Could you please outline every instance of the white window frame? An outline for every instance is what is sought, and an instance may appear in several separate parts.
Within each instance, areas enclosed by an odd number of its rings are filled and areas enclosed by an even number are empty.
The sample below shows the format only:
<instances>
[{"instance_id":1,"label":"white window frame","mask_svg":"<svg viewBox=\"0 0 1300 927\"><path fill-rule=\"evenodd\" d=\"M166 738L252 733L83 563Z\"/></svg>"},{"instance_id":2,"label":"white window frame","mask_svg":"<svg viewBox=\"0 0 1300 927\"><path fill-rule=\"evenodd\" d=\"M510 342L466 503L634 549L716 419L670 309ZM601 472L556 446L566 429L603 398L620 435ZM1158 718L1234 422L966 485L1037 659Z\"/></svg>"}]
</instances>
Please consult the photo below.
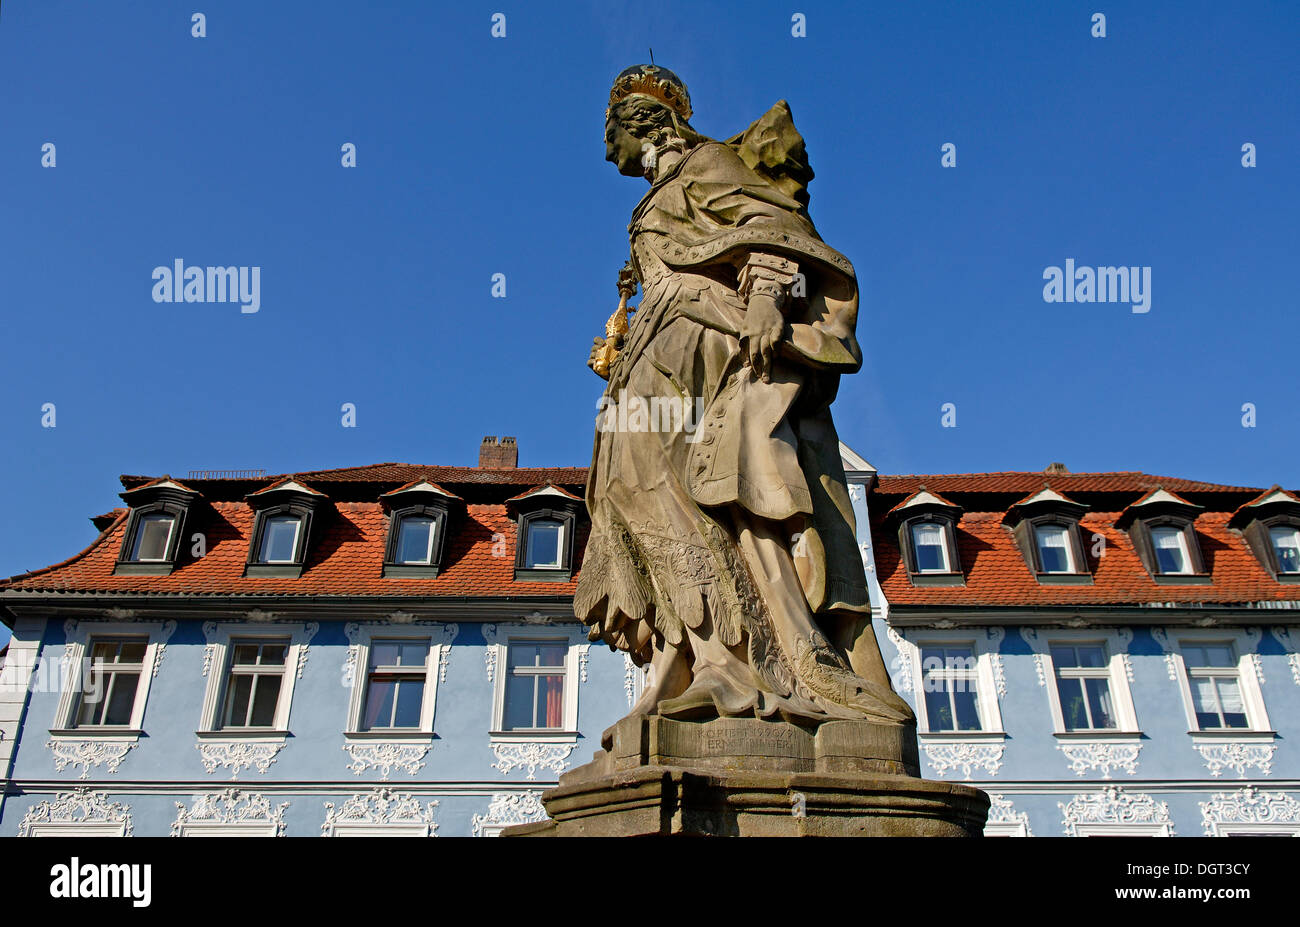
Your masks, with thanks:
<instances>
[{"instance_id":1,"label":"white window frame","mask_svg":"<svg viewBox=\"0 0 1300 927\"><path fill-rule=\"evenodd\" d=\"M1172 837L1171 825L1167 823L1151 824L1129 824L1098 823L1094 824L1076 824L1074 837Z\"/></svg>"},{"instance_id":2,"label":"white window frame","mask_svg":"<svg viewBox=\"0 0 1300 927\"><path fill-rule=\"evenodd\" d=\"M209 622L202 625L207 644L204 656L204 674L207 679L198 733L202 735L227 735L236 740L264 737L282 737L288 733L295 679L301 678L304 671L309 643L319 628L319 623L241 622ZM229 674L232 640L264 642L284 641L288 644L281 687L278 698L274 727L265 729L227 728L221 726L225 692Z\"/></svg>"},{"instance_id":3,"label":"white window frame","mask_svg":"<svg viewBox=\"0 0 1300 927\"><path fill-rule=\"evenodd\" d=\"M1195 570L1188 543L1187 530L1179 526L1167 524L1161 524L1149 529L1152 563L1156 573L1165 576L1185 576L1196 575ZM1177 548L1182 558L1184 569L1175 571L1164 570L1160 564L1159 553L1162 548L1157 544L1157 533L1170 532L1177 540Z\"/></svg>"},{"instance_id":4,"label":"white window frame","mask_svg":"<svg viewBox=\"0 0 1300 927\"><path fill-rule=\"evenodd\" d=\"M584 629L580 627L572 628L547 624L505 623L482 626L488 649L487 662L494 684L490 736L492 743L557 741L575 743L578 735L578 701L580 677L585 674L585 663L589 646ZM566 645L564 697L564 727L560 730L507 731L503 729L509 645L512 641L558 643Z\"/></svg>"},{"instance_id":5,"label":"white window frame","mask_svg":"<svg viewBox=\"0 0 1300 927\"><path fill-rule=\"evenodd\" d=\"M1298 571L1286 571L1282 569L1282 561L1278 551L1278 546L1272 534L1276 531L1288 531L1295 537L1300 536L1300 527L1291 523L1281 523L1267 526L1267 539L1273 559L1277 566L1279 576L1296 576Z\"/></svg>"},{"instance_id":6,"label":"white window frame","mask_svg":"<svg viewBox=\"0 0 1300 927\"><path fill-rule=\"evenodd\" d=\"M1128 648L1134 633L1127 628L1097 629L1068 629L1023 627L1022 635L1034 650L1041 686L1047 690L1055 737L1059 739L1099 740L1140 738L1142 732L1137 717L1129 683L1130 658ZM1051 647L1056 644L1073 645L1102 644L1108 654L1107 669L1111 696L1115 707L1117 726L1113 728L1070 730L1066 728L1057 687L1057 670L1051 655Z\"/></svg>"},{"instance_id":7,"label":"white window frame","mask_svg":"<svg viewBox=\"0 0 1300 927\"><path fill-rule=\"evenodd\" d=\"M565 551L565 537L567 526L566 520L552 517L543 517L526 522L524 569L531 570L563 570ZM552 563L528 563L532 556L532 533L535 526L546 523L555 523L558 527L556 551L556 561Z\"/></svg>"},{"instance_id":8,"label":"white window frame","mask_svg":"<svg viewBox=\"0 0 1300 927\"><path fill-rule=\"evenodd\" d=\"M915 711L917 718L917 732L928 737L959 738L979 737L983 735L1005 736L998 700L998 690L994 663L998 645L1003 635L999 633L994 634L995 640L990 640L990 633L1001 629L976 628L968 630L919 631L909 635L908 640L912 670L912 679L916 680ZM922 649L927 646L948 647L970 645L976 662L975 675L976 690L981 726L979 730L936 730L931 727L924 691L926 677L922 657Z\"/></svg>"},{"instance_id":9,"label":"white window frame","mask_svg":"<svg viewBox=\"0 0 1300 927\"><path fill-rule=\"evenodd\" d=\"M66 644L61 662L62 692L54 716L54 726L49 732L57 739L72 739L119 740L135 743L142 732L145 712L152 680L157 674L166 645L176 628L176 621L131 621L67 620L64 626ZM94 639L141 638L147 641L129 727L76 726L76 717L80 705L84 679L82 668Z\"/></svg>"},{"instance_id":10,"label":"white window frame","mask_svg":"<svg viewBox=\"0 0 1300 927\"><path fill-rule=\"evenodd\" d=\"M344 629L350 645L344 672L344 682L351 690L345 734L348 738L380 738L387 740L413 739L427 741L433 735L438 683L445 673L452 643L458 631L458 625L435 622L412 622L406 625L387 622L347 623ZM374 640L428 643L429 647L425 670L425 686L419 728L362 730L361 725L365 696L368 685L370 653Z\"/></svg>"},{"instance_id":11,"label":"white window frame","mask_svg":"<svg viewBox=\"0 0 1300 927\"><path fill-rule=\"evenodd\" d=\"M266 516L261 532L255 564L278 565L286 565L298 563L296 556L303 527L304 518L292 513L279 512ZM269 543L271 534L270 529L272 523L281 521L291 521L295 522L293 540L289 559L273 560L265 558L266 549Z\"/></svg>"},{"instance_id":12,"label":"white window frame","mask_svg":"<svg viewBox=\"0 0 1300 927\"><path fill-rule=\"evenodd\" d=\"M1032 525L1032 541L1039 568L1038 572L1044 575L1057 575L1062 576L1077 575L1083 572L1075 561L1075 552L1073 547L1072 528L1066 525L1051 522L1043 524ZM1067 570L1046 570L1042 554L1043 546L1039 541L1039 531L1052 530L1059 532L1064 539L1064 550L1066 554Z\"/></svg>"},{"instance_id":13,"label":"white window frame","mask_svg":"<svg viewBox=\"0 0 1300 927\"><path fill-rule=\"evenodd\" d=\"M171 542L177 527L180 516L172 512L160 511L151 511L140 515L135 530L129 562L144 563L167 563L169 558L167 554L171 547ZM163 556L156 558L142 558L138 554L144 535L143 528L146 522L165 518L169 522L168 532L163 545Z\"/></svg>"},{"instance_id":14,"label":"white window frame","mask_svg":"<svg viewBox=\"0 0 1300 927\"><path fill-rule=\"evenodd\" d=\"M424 512L413 512L400 516L397 526L398 535L394 549L394 564L404 566L429 566L433 565L437 537L442 519ZM400 559L402 536L407 526L407 522L416 519L426 520L430 522L425 554L422 560L404 560Z\"/></svg>"},{"instance_id":15,"label":"white window frame","mask_svg":"<svg viewBox=\"0 0 1300 927\"><path fill-rule=\"evenodd\" d=\"M913 558L917 567L916 574L944 574L953 572L952 565L953 559L948 543L948 530L944 521L927 521L918 519L910 522L908 530L912 547ZM933 528L939 532L940 542L938 546L941 552L942 560L941 566L936 569L922 569L919 560L920 545L918 545L916 533L919 528Z\"/></svg>"},{"instance_id":16,"label":"white window frame","mask_svg":"<svg viewBox=\"0 0 1300 927\"><path fill-rule=\"evenodd\" d=\"M1262 735L1271 740L1274 733L1268 716L1254 658L1262 633L1258 628L1234 629L1180 628L1164 630L1153 634L1165 649L1167 663L1179 686L1189 732L1204 738L1240 739L1245 735ZM1249 725L1245 728L1201 728L1196 718L1190 683L1190 677L1183 653L1184 645L1215 644L1232 646L1237 655L1236 671Z\"/></svg>"}]
</instances>

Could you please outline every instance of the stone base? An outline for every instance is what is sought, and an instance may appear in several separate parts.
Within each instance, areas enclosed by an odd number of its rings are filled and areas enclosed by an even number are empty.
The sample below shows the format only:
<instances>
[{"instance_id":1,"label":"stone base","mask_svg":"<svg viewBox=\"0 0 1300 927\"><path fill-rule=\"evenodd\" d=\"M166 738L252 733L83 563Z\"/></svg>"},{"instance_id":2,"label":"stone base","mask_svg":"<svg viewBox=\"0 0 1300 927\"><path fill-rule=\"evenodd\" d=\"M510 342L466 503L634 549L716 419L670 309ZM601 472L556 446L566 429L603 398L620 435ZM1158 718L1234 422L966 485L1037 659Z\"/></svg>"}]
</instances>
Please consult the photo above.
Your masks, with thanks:
<instances>
[{"instance_id":1,"label":"stone base","mask_svg":"<svg viewBox=\"0 0 1300 927\"><path fill-rule=\"evenodd\" d=\"M662 835L777 836L981 836L989 805L986 794L970 786L919 779L914 727L835 720L810 729L784 722L726 718L700 723L653 718L626 718L613 728L611 749L597 752L592 762L561 776L558 786L542 795L549 821L507 828L505 836L645 836Z\"/></svg>"}]
</instances>

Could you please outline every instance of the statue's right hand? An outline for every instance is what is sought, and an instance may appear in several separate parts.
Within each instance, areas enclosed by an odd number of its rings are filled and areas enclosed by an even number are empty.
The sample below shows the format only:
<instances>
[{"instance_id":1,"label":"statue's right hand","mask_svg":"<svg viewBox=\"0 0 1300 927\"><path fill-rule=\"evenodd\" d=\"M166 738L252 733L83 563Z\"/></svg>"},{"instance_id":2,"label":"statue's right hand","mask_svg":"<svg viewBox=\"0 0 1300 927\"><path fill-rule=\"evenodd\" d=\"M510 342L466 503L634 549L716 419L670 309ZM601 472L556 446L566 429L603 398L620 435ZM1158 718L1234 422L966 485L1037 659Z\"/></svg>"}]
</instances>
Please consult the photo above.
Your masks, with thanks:
<instances>
[{"instance_id":1,"label":"statue's right hand","mask_svg":"<svg viewBox=\"0 0 1300 927\"><path fill-rule=\"evenodd\" d=\"M593 346L590 352L587 365L594 370L596 362L603 356L606 340L600 336L593 339Z\"/></svg>"}]
</instances>

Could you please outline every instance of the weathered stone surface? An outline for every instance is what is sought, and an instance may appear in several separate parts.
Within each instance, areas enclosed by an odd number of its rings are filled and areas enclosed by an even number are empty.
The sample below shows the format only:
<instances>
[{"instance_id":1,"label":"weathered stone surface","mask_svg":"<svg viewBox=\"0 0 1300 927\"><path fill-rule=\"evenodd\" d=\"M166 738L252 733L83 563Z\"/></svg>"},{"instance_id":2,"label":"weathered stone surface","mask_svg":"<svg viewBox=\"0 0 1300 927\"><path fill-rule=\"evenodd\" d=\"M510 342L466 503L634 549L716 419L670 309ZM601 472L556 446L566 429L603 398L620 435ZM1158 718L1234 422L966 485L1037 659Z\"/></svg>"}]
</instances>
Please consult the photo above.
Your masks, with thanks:
<instances>
[{"instance_id":1,"label":"weathered stone surface","mask_svg":"<svg viewBox=\"0 0 1300 927\"><path fill-rule=\"evenodd\" d=\"M986 794L969 786L919 779L914 727L853 721L825 722L814 729L785 722L738 718L689 723L654 717L623 719L610 731L610 749L597 752L592 762L562 775L559 786L542 795L550 821L506 830L508 836L629 836L644 835L829 836L973 836L981 834L989 803Z\"/></svg>"},{"instance_id":2,"label":"weathered stone surface","mask_svg":"<svg viewBox=\"0 0 1300 927\"><path fill-rule=\"evenodd\" d=\"M675 767L647 766L550 789L543 797L551 821L507 829L507 836L979 836L990 804L985 793L964 785L898 776L764 772L707 773Z\"/></svg>"}]
</instances>

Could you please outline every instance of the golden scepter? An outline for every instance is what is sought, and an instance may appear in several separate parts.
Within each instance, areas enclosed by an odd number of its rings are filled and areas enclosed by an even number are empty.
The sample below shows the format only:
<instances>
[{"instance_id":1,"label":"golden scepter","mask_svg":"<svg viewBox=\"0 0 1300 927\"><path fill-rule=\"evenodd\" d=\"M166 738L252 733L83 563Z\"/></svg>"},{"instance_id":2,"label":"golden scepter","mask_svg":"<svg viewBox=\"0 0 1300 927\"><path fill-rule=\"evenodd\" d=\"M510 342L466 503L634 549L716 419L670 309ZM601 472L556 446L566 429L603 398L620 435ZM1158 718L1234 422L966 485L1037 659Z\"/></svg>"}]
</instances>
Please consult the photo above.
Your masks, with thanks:
<instances>
[{"instance_id":1,"label":"golden scepter","mask_svg":"<svg viewBox=\"0 0 1300 927\"><path fill-rule=\"evenodd\" d=\"M629 263L624 265L618 275L617 288L620 298L618 306L606 323L604 345L599 349L593 362L593 370L603 378L608 379L611 366L623 344L629 329L628 318L629 310L628 301L636 292L636 281L633 269Z\"/></svg>"}]
</instances>

